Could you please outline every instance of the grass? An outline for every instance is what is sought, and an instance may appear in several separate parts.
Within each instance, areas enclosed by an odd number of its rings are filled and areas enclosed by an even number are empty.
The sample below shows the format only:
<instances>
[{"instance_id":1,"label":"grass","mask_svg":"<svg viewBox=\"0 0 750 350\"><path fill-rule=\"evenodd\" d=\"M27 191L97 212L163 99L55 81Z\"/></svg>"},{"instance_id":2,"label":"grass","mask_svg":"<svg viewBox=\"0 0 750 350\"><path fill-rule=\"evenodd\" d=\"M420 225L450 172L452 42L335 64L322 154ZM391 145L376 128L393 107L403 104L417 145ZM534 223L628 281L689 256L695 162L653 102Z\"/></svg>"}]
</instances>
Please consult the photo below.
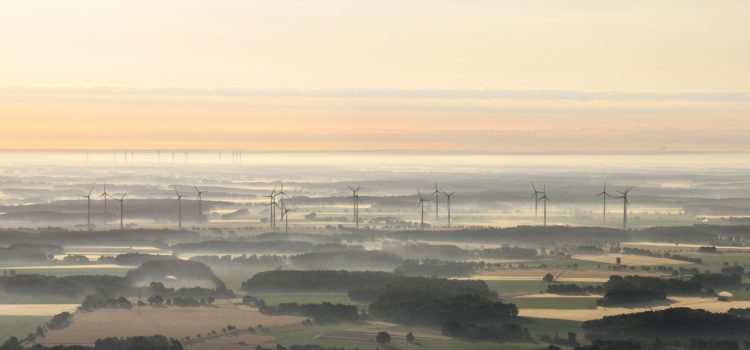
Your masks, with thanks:
<instances>
[{"instance_id":1,"label":"grass","mask_svg":"<svg viewBox=\"0 0 750 350\"><path fill-rule=\"evenodd\" d=\"M562 336L570 332L581 333L581 327L582 322L576 321L537 318L521 317L518 322L521 326L528 328L532 336L549 335L558 334Z\"/></svg>"},{"instance_id":2,"label":"grass","mask_svg":"<svg viewBox=\"0 0 750 350\"><path fill-rule=\"evenodd\" d=\"M56 269L53 268L36 268L32 269L15 270L17 274L39 274L60 277L78 275L104 275L125 276L129 269L113 268L92 269L82 268Z\"/></svg>"},{"instance_id":3,"label":"grass","mask_svg":"<svg viewBox=\"0 0 750 350\"><path fill-rule=\"evenodd\" d=\"M540 280L538 281L485 281L487 284L490 290L494 291L501 295L525 293L538 293L546 291L548 283ZM562 282L562 284L576 284L582 286L598 285L601 283L579 282ZM614 271L612 274L616 274Z\"/></svg>"},{"instance_id":4,"label":"grass","mask_svg":"<svg viewBox=\"0 0 750 350\"><path fill-rule=\"evenodd\" d=\"M3 343L12 336L16 336L17 338L22 339L27 335L34 332L38 326L45 324L50 321L51 317L41 316L0 316L0 343Z\"/></svg>"},{"instance_id":5,"label":"grass","mask_svg":"<svg viewBox=\"0 0 750 350\"><path fill-rule=\"evenodd\" d=\"M83 302L83 298L74 298L62 296L44 295L15 294L0 292L0 303L5 304L79 304Z\"/></svg>"},{"instance_id":6,"label":"grass","mask_svg":"<svg viewBox=\"0 0 750 350\"><path fill-rule=\"evenodd\" d=\"M490 290L494 291L501 295L524 293L538 293L546 290L548 283L540 280L538 281L486 281L487 284Z\"/></svg>"},{"instance_id":7,"label":"grass","mask_svg":"<svg viewBox=\"0 0 750 350\"><path fill-rule=\"evenodd\" d=\"M314 339L315 336L320 334L354 329L373 332L380 331L390 331L413 332L417 335L427 333L439 334L439 330L427 328L396 326L386 326L367 324L335 324L337 325L290 326L271 329L271 335L282 337L278 340L264 345L266 346L278 344L288 345L299 344L314 344L326 347L335 347L356 348L364 350L374 350L384 347L374 342ZM477 342L454 339L434 340L427 342L410 344L399 340L394 341L391 345L403 350L415 349L460 350L464 349L481 350L499 349L518 350L535 350L546 346L541 344L519 343Z\"/></svg>"},{"instance_id":8,"label":"grass","mask_svg":"<svg viewBox=\"0 0 750 350\"><path fill-rule=\"evenodd\" d=\"M716 272L720 271L726 261L731 265L737 264L743 266L746 264L750 264L750 252L745 253L718 253L714 254L694 253L679 253L683 255L703 259L703 264L690 265L691 267L695 267L702 271L707 269Z\"/></svg>"},{"instance_id":9,"label":"grass","mask_svg":"<svg viewBox=\"0 0 750 350\"><path fill-rule=\"evenodd\" d=\"M267 271L269 269L257 268L233 267L214 267L212 269L219 279L220 279L226 284L227 288L240 291L242 282L246 281L256 274L263 271Z\"/></svg>"}]
</instances>

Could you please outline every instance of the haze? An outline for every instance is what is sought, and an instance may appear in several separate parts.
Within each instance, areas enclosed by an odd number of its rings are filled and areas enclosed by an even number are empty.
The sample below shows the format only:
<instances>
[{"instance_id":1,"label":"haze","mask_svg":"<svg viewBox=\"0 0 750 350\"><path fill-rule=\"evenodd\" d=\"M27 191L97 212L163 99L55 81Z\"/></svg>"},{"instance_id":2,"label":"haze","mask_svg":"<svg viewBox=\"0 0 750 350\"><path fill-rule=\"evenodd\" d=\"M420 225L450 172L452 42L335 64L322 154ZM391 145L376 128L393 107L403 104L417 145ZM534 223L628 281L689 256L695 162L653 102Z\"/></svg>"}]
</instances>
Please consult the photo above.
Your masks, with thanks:
<instances>
[{"instance_id":1,"label":"haze","mask_svg":"<svg viewBox=\"0 0 750 350\"><path fill-rule=\"evenodd\" d=\"M493 152L561 152L750 151L746 117L750 109L750 30L745 23L750 6L746 1L723 1L719 4L694 1L631 1L605 4L597 1L413 2L279 1L269 2L223 1L221 6L199 1L148 1L110 2L73 0L56 2L0 0L0 117L3 121L1 149L236 148L259 150L412 150Z\"/></svg>"}]
</instances>

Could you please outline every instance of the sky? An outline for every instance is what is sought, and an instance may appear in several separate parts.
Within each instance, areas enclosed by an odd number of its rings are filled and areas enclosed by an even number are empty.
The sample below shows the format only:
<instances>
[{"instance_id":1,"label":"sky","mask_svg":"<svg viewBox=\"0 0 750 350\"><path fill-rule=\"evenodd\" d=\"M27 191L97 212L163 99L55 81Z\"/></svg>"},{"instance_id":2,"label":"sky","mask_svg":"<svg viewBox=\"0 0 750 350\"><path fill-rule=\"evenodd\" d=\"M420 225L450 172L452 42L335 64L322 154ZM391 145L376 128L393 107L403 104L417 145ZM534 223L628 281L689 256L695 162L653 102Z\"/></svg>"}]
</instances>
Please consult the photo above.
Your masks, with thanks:
<instances>
[{"instance_id":1,"label":"sky","mask_svg":"<svg viewBox=\"0 0 750 350\"><path fill-rule=\"evenodd\" d=\"M686 151L727 152L750 151L750 5L749 1L611 1L589 0L551 1L420 1L301 1L180 0L116 1L80 0L0 0L0 149L166 149L331 150L393 150L495 152L645 152Z\"/></svg>"}]
</instances>

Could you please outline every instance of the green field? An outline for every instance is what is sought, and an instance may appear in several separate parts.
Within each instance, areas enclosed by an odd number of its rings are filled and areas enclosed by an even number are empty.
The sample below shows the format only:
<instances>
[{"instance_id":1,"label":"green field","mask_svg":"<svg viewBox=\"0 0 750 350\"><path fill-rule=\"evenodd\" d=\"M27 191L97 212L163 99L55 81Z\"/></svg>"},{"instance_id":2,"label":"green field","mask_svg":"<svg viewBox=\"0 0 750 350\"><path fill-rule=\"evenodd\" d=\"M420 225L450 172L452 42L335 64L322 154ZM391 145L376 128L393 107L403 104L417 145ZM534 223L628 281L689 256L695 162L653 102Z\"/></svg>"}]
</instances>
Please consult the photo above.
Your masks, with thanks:
<instances>
[{"instance_id":1,"label":"green field","mask_svg":"<svg viewBox=\"0 0 750 350\"><path fill-rule=\"evenodd\" d=\"M268 269L252 268L234 267L230 268L220 267L211 268L217 276L226 284L227 288L235 290L235 291L240 290L242 282L246 281L254 275Z\"/></svg>"},{"instance_id":2,"label":"green field","mask_svg":"<svg viewBox=\"0 0 750 350\"><path fill-rule=\"evenodd\" d=\"M412 332L418 337L425 334L440 334L439 330L419 327L385 326L362 323L364 324L338 324L334 325L292 326L276 328L271 330L271 334L282 338L265 346L279 344L287 345L300 344L314 344L322 346L354 348L365 350L375 350L383 347L373 341L356 341L319 338L321 334L351 330L375 332L379 331L394 332ZM546 344L520 343L509 343L464 341L459 339L435 340L410 344L402 340L395 339L391 345L403 350L416 349L458 350L465 349L494 350L498 349L519 350L546 348ZM566 327L557 327L561 330ZM534 321L529 321L530 325Z\"/></svg>"},{"instance_id":3,"label":"green field","mask_svg":"<svg viewBox=\"0 0 750 350\"><path fill-rule=\"evenodd\" d=\"M15 294L0 292L0 303L5 304L79 304L83 302L83 298L72 298L63 296L41 295Z\"/></svg>"},{"instance_id":4,"label":"green field","mask_svg":"<svg viewBox=\"0 0 750 350\"><path fill-rule=\"evenodd\" d=\"M549 283L540 280L538 281L485 281L487 284L490 290L497 292L500 296L506 295L510 295L524 293L530 294L543 292L546 290ZM598 285L598 283L583 283L577 282L573 283L581 286Z\"/></svg>"},{"instance_id":5,"label":"green field","mask_svg":"<svg viewBox=\"0 0 750 350\"><path fill-rule=\"evenodd\" d=\"M40 316L0 316L0 343L5 342L9 337L14 336L22 340L27 335L34 332L37 327L46 324L52 317Z\"/></svg>"},{"instance_id":6,"label":"green field","mask_svg":"<svg viewBox=\"0 0 750 350\"><path fill-rule=\"evenodd\" d=\"M105 275L124 276L130 270L121 268L33 268L29 269L16 270L16 274L37 274L55 276L60 277L78 275Z\"/></svg>"},{"instance_id":7,"label":"green field","mask_svg":"<svg viewBox=\"0 0 750 350\"><path fill-rule=\"evenodd\" d=\"M490 290L494 291L501 295L524 293L538 293L546 290L548 283L538 280L540 281L486 281L487 284Z\"/></svg>"}]
</instances>

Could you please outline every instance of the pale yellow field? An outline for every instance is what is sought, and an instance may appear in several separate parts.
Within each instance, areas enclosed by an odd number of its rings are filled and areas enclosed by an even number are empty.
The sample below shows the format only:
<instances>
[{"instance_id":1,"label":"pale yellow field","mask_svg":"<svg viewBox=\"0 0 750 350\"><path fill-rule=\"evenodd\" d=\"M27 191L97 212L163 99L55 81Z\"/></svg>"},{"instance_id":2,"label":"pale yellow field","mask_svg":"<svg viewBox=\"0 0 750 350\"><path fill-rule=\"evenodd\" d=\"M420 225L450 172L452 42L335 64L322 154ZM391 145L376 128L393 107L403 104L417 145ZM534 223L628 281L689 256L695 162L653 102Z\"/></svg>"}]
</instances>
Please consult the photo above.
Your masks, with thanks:
<instances>
[{"instance_id":1,"label":"pale yellow field","mask_svg":"<svg viewBox=\"0 0 750 350\"><path fill-rule=\"evenodd\" d=\"M721 302L714 298L690 297L671 297L670 299L675 302L667 306L647 307L635 307L631 308L617 307L610 308L602 307L597 307L597 309L572 309L568 310L556 309L523 309L519 310L519 315L525 317L545 318L567 320L584 321L598 319L607 316L635 313L647 311L660 310L677 307L686 307L696 309L702 309L707 311L721 313L726 312L731 308L750 308L750 301L739 301Z\"/></svg>"},{"instance_id":2,"label":"pale yellow field","mask_svg":"<svg viewBox=\"0 0 750 350\"><path fill-rule=\"evenodd\" d=\"M621 254L605 254L603 255L574 255L573 258L579 260L615 265L617 257L620 257L622 265L641 266L646 265L646 266L669 265L690 264L687 262L671 259L637 255Z\"/></svg>"},{"instance_id":3,"label":"pale yellow field","mask_svg":"<svg viewBox=\"0 0 750 350\"><path fill-rule=\"evenodd\" d=\"M0 316L52 316L64 312L72 312L76 310L79 305L77 304L0 304Z\"/></svg>"},{"instance_id":4,"label":"pale yellow field","mask_svg":"<svg viewBox=\"0 0 750 350\"><path fill-rule=\"evenodd\" d=\"M123 337L160 334L172 338L194 337L198 334L205 335L212 331L221 332L221 328L231 325L244 329L261 324L265 327L272 327L297 324L306 319L301 317L285 316L266 316L255 310L241 309L227 301L217 301L216 307L208 307L186 308L172 307L168 308L137 307L130 310L100 310L93 312L76 315L72 324L68 328L51 332L44 338L37 341L44 345L62 344L71 344L92 345L97 338L114 336Z\"/></svg>"}]
</instances>

